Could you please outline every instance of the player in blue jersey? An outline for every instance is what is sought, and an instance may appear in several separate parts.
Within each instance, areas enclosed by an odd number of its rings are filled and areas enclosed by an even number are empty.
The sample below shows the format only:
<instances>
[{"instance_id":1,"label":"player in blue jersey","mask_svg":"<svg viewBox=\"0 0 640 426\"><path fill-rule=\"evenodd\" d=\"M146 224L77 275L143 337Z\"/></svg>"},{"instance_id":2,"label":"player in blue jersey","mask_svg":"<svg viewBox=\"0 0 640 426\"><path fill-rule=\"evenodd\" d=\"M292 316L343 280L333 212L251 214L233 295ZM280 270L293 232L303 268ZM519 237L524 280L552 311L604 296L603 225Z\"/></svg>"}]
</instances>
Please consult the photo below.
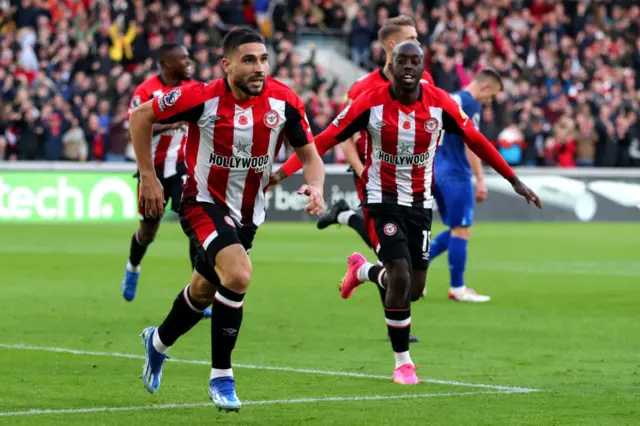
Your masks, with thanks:
<instances>
[{"instance_id":1,"label":"player in blue jersey","mask_svg":"<svg viewBox=\"0 0 640 426\"><path fill-rule=\"evenodd\" d=\"M489 296L480 295L465 286L464 275L467 257L467 248L473 222L474 204L474 193L472 175L476 177L475 201L481 202L488 198L480 159L468 149L460 137L453 134L445 134L438 149L435 160L435 169L434 194L442 220L449 229L437 235L431 243L430 254L431 261L447 250L450 274L450 283L449 298L457 301L474 302L486 302L490 300ZM465 89L451 94L454 99L467 116L471 118L474 125L479 129L482 105L491 102L503 89L502 81L498 73L490 69L482 69Z\"/></svg>"}]
</instances>

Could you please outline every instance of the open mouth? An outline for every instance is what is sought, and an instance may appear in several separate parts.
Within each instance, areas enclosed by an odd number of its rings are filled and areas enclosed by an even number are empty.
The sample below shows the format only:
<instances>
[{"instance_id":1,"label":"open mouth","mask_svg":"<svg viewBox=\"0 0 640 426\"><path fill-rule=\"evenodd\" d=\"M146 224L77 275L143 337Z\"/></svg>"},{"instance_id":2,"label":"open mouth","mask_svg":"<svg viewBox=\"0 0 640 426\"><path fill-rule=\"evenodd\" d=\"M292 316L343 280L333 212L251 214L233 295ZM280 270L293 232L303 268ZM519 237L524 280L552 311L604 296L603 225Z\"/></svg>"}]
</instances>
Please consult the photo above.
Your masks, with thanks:
<instances>
[{"instance_id":1,"label":"open mouth","mask_svg":"<svg viewBox=\"0 0 640 426\"><path fill-rule=\"evenodd\" d=\"M415 80L415 76L411 74L404 74L403 77L403 81L409 83L413 83Z\"/></svg>"}]
</instances>

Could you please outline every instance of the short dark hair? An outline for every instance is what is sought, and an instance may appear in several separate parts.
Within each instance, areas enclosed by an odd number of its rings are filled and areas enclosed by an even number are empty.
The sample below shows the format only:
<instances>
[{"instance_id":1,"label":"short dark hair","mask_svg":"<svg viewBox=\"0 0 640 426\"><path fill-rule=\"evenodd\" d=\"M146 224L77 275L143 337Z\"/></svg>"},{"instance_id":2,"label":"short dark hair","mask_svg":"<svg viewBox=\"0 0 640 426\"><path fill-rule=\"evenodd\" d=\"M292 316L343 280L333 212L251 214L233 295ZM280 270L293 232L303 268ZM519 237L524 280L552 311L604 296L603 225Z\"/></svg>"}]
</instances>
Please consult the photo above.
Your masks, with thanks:
<instances>
[{"instance_id":1,"label":"short dark hair","mask_svg":"<svg viewBox=\"0 0 640 426\"><path fill-rule=\"evenodd\" d=\"M410 16L404 15L400 15L390 19L382 26L378 32L378 40L382 42L386 41L390 37L400 32L404 26L405 27L410 26L415 27L415 21Z\"/></svg>"},{"instance_id":2,"label":"short dark hair","mask_svg":"<svg viewBox=\"0 0 640 426\"><path fill-rule=\"evenodd\" d=\"M251 29L247 28L239 28L231 31L225 36L222 43L224 55L227 55L242 45L250 43L260 43L264 44L265 42L262 36L255 31Z\"/></svg>"},{"instance_id":3,"label":"short dark hair","mask_svg":"<svg viewBox=\"0 0 640 426\"><path fill-rule=\"evenodd\" d=\"M179 43L175 42L167 42L163 44L162 44L158 50L157 54L157 58L158 62L163 62L168 54L175 50L179 48L183 48L183 45Z\"/></svg>"},{"instance_id":4,"label":"short dark hair","mask_svg":"<svg viewBox=\"0 0 640 426\"><path fill-rule=\"evenodd\" d=\"M501 91L504 90L504 85L501 77L499 73L495 70L491 68L482 68L477 74L475 78L477 81L482 82L489 80L492 80L499 85Z\"/></svg>"}]
</instances>

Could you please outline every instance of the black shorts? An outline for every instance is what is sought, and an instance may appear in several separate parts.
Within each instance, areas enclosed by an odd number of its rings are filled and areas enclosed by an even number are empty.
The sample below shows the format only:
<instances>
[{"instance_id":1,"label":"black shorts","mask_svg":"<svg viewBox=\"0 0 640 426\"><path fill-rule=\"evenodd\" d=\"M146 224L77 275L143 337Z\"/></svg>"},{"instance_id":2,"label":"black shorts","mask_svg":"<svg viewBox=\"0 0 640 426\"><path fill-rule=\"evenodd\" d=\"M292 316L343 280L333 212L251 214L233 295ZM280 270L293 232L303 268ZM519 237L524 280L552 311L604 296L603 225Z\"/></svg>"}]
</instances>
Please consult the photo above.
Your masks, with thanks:
<instances>
[{"instance_id":1,"label":"black shorts","mask_svg":"<svg viewBox=\"0 0 640 426\"><path fill-rule=\"evenodd\" d=\"M180 221L183 230L197 250L196 271L212 282L216 282L210 277L215 276L214 266L217 254L224 248L234 244L241 244L248 253L252 246L257 227L252 225L240 226L229 214L226 210L212 203L188 200L182 202L179 209Z\"/></svg>"},{"instance_id":2,"label":"black shorts","mask_svg":"<svg viewBox=\"0 0 640 426\"><path fill-rule=\"evenodd\" d=\"M184 181L183 179L185 172L184 167L177 167L178 173L167 178L159 178L164 190L164 198L165 202L164 205L165 209L170 200L171 202L171 210L178 213L181 200ZM139 219L142 221L152 223L160 221L160 218L145 217L144 206L139 204L138 207ZM139 197L140 185L140 180L139 175L137 172L135 176L138 180L138 195Z\"/></svg>"},{"instance_id":3,"label":"black shorts","mask_svg":"<svg viewBox=\"0 0 640 426\"><path fill-rule=\"evenodd\" d=\"M384 263L394 259L410 257L407 260L414 269L423 270L428 268L432 218L432 210L413 207L408 207L391 204L372 204L365 207L365 221L370 234L370 238L373 244L379 259Z\"/></svg>"}]
</instances>

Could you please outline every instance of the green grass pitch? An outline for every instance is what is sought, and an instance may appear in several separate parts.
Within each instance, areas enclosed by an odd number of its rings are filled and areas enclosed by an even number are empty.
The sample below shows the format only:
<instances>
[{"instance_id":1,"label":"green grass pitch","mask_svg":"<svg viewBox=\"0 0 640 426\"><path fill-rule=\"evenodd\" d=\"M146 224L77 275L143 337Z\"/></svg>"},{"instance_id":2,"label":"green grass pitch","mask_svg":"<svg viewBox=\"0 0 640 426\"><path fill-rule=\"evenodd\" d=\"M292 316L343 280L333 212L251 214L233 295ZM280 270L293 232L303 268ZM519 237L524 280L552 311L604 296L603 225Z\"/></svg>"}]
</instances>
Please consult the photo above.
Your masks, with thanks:
<instances>
[{"instance_id":1,"label":"green grass pitch","mask_svg":"<svg viewBox=\"0 0 640 426\"><path fill-rule=\"evenodd\" d=\"M404 387L391 383L393 360L377 292L372 283L361 286L349 301L340 299L337 286L345 270L345 257L357 249L373 259L356 235L346 227L317 231L313 224L268 223L259 231L252 254L254 281L245 302L245 319L234 356L238 395L246 403L240 413L218 413L207 398L210 351L208 320L202 322L172 348L159 394L149 395L140 380L142 350L137 336L146 325L158 325L170 308L176 294L189 280L187 241L176 223L165 223L144 261L138 294L133 303L124 302L119 289L130 240L136 225L0 225L0 424L75 425L222 424L455 425L640 425L640 228L635 224L480 224L474 228L466 283L493 298L487 305L457 304L446 299L448 276L445 255L435 261L429 273L427 298L413 305L412 332L423 340L410 348L423 384Z\"/></svg>"}]
</instances>

